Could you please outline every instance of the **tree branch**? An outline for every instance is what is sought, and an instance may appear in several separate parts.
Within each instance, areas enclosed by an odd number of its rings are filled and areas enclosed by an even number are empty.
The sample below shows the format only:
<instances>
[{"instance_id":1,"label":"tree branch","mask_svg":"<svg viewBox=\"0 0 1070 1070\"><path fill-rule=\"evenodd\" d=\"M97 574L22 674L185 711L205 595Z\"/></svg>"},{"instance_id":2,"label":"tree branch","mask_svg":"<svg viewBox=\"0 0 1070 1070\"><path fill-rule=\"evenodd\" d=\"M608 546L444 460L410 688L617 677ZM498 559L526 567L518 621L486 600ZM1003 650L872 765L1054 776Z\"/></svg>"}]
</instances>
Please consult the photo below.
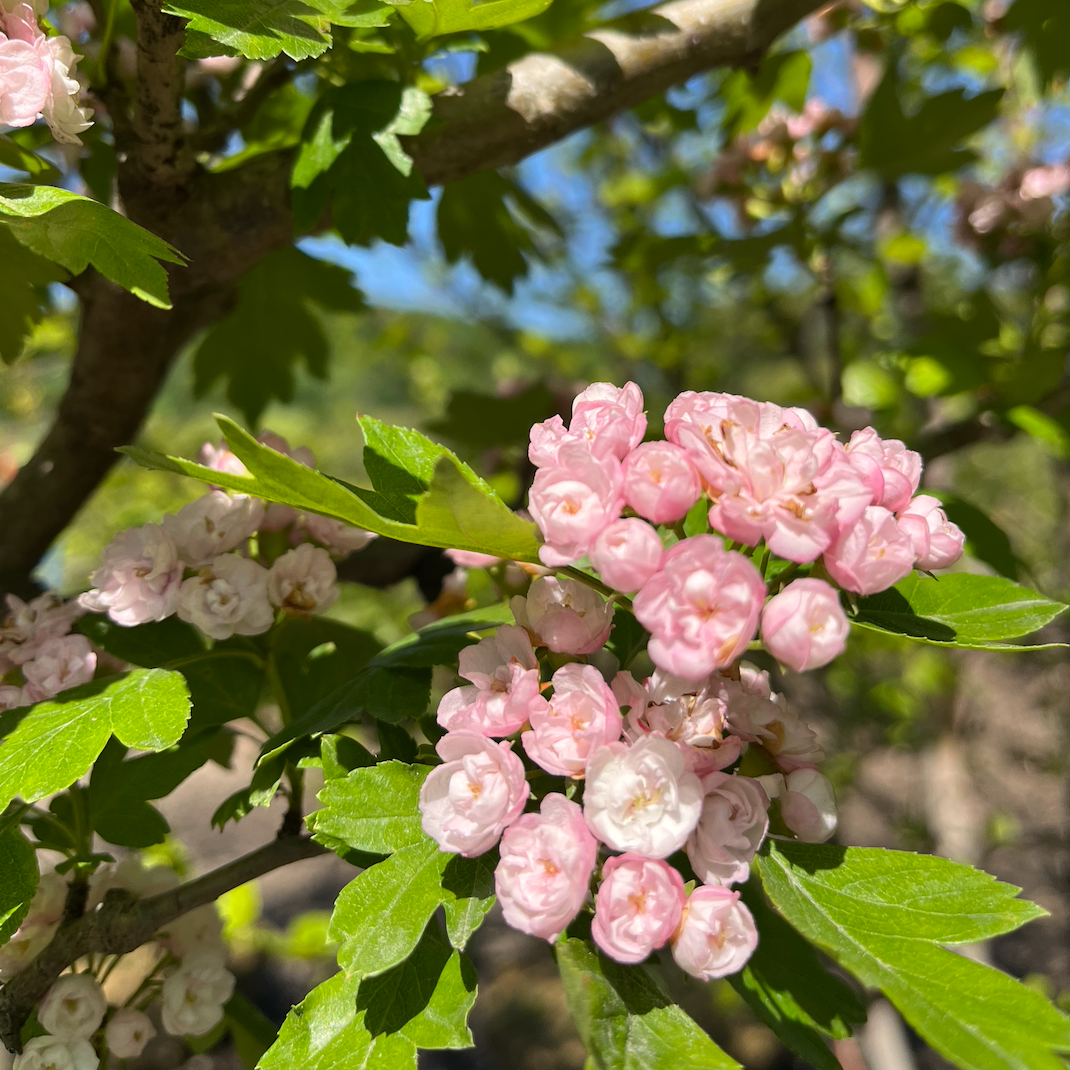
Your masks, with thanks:
<instances>
[{"instance_id":1,"label":"tree branch","mask_svg":"<svg viewBox=\"0 0 1070 1070\"><path fill-rule=\"evenodd\" d=\"M214 902L224 893L285 865L326 853L326 848L305 837L286 836L173 890L140 901L124 889L110 889L100 907L60 928L50 944L23 970L0 988L0 1039L11 1053L21 1051L20 1032L25 1020L64 970L91 952L118 956L135 951L166 925L198 907Z\"/></svg>"}]
</instances>

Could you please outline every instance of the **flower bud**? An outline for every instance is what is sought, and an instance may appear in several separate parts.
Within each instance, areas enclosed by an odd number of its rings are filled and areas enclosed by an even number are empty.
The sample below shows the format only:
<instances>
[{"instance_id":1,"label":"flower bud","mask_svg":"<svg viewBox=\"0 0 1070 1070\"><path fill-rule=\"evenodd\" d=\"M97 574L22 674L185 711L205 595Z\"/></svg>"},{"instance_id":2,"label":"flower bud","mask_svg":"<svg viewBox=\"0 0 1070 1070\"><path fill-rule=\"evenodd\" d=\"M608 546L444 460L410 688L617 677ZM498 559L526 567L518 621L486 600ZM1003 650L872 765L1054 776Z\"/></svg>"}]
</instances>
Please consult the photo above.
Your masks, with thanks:
<instances>
[{"instance_id":1,"label":"flower bud","mask_svg":"<svg viewBox=\"0 0 1070 1070\"><path fill-rule=\"evenodd\" d=\"M829 839L834 832L838 823L834 791L831 784L816 768L803 767L786 774L784 791L780 796L781 814L786 825L803 842L820 843Z\"/></svg>"},{"instance_id":2,"label":"flower bud","mask_svg":"<svg viewBox=\"0 0 1070 1070\"><path fill-rule=\"evenodd\" d=\"M589 654L600 649L609 638L615 606L589 587L577 581L549 576L537 579L531 585L526 599L519 596L513 598L510 605L517 623L532 633L554 653Z\"/></svg>"},{"instance_id":3,"label":"flower bud","mask_svg":"<svg viewBox=\"0 0 1070 1070\"><path fill-rule=\"evenodd\" d=\"M850 626L836 591L828 584L816 578L802 578L792 582L765 605L761 618L761 639L766 648L777 660L799 673L827 664L844 651Z\"/></svg>"},{"instance_id":4,"label":"flower bud","mask_svg":"<svg viewBox=\"0 0 1070 1070\"><path fill-rule=\"evenodd\" d=\"M897 518L900 529L909 537L916 560L916 567L925 571L945 568L955 563L962 555L966 537L959 528L948 520L938 499L929 495L919 495L910 502L908 508Z\"/></svg>"},{"instance_id":5,"label":"flower bud","mask_svg":"<svg viewBox=\"0 0 1070 1070\"><path fill-rule=\"evenodd\" d=\"M99 1028L107 1009L107 1001L101 988L94 978L87 974L67 974L60 977L52 986L38 1007L38 1019L44 1029L54 1037L64 1041L86 1040Z\"/></svg>"},{"instance_id":6,"label":"flower bud","mask_svg":"<svg viewBox=\"0 0 1070 1070\"><path fill-rule=\"evenodd\" d=\"M641 963L652 952L666 943L678 927L686 897L681 875L665 862L628 853L608 859L603 868L603 880L597 892L595 914L591 927L592 939L603 952L619 963Z\"/></svg>"},{"instance_id":7,"label":"flower bud","mask_svg":"<svg viewBox=\"0 0 1070 1070\"><path fill-rule=\"evenodd\" d=\"M739 893L714 885L697 887L688 899L681 924L672 944L673 958L684 971L702 980L712 980L734 974L743 968L757 946L758 936L753 917L746 906L739 902Z\"/></svg>"},{"instance_id":8,"label":"flower bud","mask_svg":"<svg viewBox=\"0 0 1070 1070\"><path fill-rule=\"evenodd\" d=\"M141 1055L149 1041L157 1034L151 1021L145 1013L131 1008L121 1008L109 1021L105 1030L105 1042L110 1053L120 1059L136 1058Z\"/></svg>"},{"instance_id":9,"label":"flower bud","mask_svg":"<svg viewBox=\"0 0 1070 1070\"><path fill-rule=\"evenodd\" d=\"M641 516L655 524L673 523L683 518L701 495L702 489L698 473L684 449L671 443L661 441L642 443L629 453L623 463L623 492L626 504Z\"/></svg>"},{"instance_id":10,"label":"flower bud","mask_svg":"<svg viewBox=\"0 0 1070 1070\"><path fill-rule=\"evenodd\" d=\"M618 591L629 593L639 590L657 572L663 551L662 542L655 529L642 520L630 518L616 520L600 533L590 551L589 558L604 583Z\"/></svg>"}]
</instances>

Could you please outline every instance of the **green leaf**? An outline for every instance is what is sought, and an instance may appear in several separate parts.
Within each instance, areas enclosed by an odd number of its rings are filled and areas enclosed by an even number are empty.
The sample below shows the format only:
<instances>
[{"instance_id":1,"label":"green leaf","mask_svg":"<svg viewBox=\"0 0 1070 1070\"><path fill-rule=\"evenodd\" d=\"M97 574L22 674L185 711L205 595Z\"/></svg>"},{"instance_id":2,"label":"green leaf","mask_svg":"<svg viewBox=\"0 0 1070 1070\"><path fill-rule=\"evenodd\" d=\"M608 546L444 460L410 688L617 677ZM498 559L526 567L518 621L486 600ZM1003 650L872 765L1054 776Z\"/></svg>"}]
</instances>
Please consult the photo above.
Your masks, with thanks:
<instances>
[{"instance_id":1,"label":"green leaf","mask_svg":"<svg viewBox=\"0 0 1070 1070\"><path fill-rule=\"evenodd\" d=\"M413 766L392 761L353 770L347 777L327 781L318 796L324 808L315 813L315 839L324 834L340 840L355 849L378 854L386 854L429 842L421 828L418 806L419 792L430 768L422 766Z\"/></svg>"},{"instance_id":2,"label":"green leaf","mask_svg":"<svg viewBox=\"0 0 1070 1070\"><path fill-rule=\"evenodd\" d=\"M88 771L113 733L125 746L158 752L176 743L184 731L190 712L189 694L181 674L153 668L97 680L25 710L14 710L0 716L0 734L6 737L0 749L0 808L5 807L17 794L30 803L68 787Z\"/></svg>"},{"instance_id":3,"label":"green leaf","mask_svg":"<svg viewBox=\"0 0 1070 1070\"><path fill-rule=\"evenodd\" d=\"M0 360L8 364L13 363L22 353L26 340L35 324L41 321L49 306L47 287L49 283L67 281L68 275L61 268L19 244L5 226L0 225L0 289L4 294L4 300L0 304Z\"/></svg>"},{"instance_id":4,"label":"green leaf","mask_svg":"<svg viewBox=\"0 0 1070 1070\"><path fill-rule=\"evenodd\" d=\"M596 1070L741 1070L680 1007L667 1000L642 966L626 966L607 959L587 941L571 938L555 945L556 955L571 1013Z\"/></svg>"},{"instance_id":5,"label":"green leaf","mask_svg":"<svg viewBox=\"0 0 1070 1070\"><path fill-rule=\"evenodd\" d=\"M469 0L414 0L399 8L399 12L422 40L437 36L471 30L490 30L526 20L540 14L548 8L553 0L485 0L481 4Z\"/></svg>"},{"instance_id":6,"label":"green leaf","mask_svg":"<svg viewBox=\"0 0 1070 1070\"><path fill-rule=\"evenodd\" d=\"M494 873L498 859L496 850L474 858L466 858L456 855L445 866L442 876L442 888L452 896L444 902L447 934L451 945L459 951L463 950L471 936L480 927L496 900L494 889Z\"/></svg>"},{"instance_id":7,"label":"green leaf","mask_svg":"<svg viewBox=\"0 0 1070 1070\"><path fill-rule=\"evenodd\" d=\"M0 134L0 165L19 171L23 171L39 181L53 181L59 177L59 171L47 160L19 144L9 136Z\"/></svg>"},{"instance_id":8,"label":"green leaf","mask_svg":"<svg viewBox=\"0 0 1070 1070\"><path fill-rule=\"evenodd\" d=\"M373 1036L365 1026L363 1012L358 1013L356 1005L358 980L340 972L318 986L287 1016L276 1041L260 1061L258 1070L417 1070L416 1046L404 1035L383 1033Z\"/></svg>"},{"instance_id":9,"label":"green leaf","mask_svg":"<svg viewBox=\"0 0 1070 1070\"><path fill-rule=\"evenodd\" d=\"M443 902L442 873L451 856L443 851L426 835L419 842L402 848L388 858L363 871L339 894L328 930L329 938L341 943L338 953L339 965L349 974L364 977L380 974L408 958L419 941L428 921Z\"/></svg>"},{"instance_id":10,"label":"green leaf","mask_svg":"<svg viewBox=\"0 0 1070 1070\"><path fill-rule=\"evenodd\" d=\"M206 652L205 642L199 631L176 616L131 627L119 625L103 614L86 614L75 623L75 628L108 653L126 662L146 668L157 668L177 659L186 659Z\"/></svg>"},{"instance_id":11,"label":"green leaf","mask_svg":"<svg viewBox=\"0 0 1070 1070\"><path fill-rule=\"evenodd\" d=\"M56 187L0 184L0 221L23 246L77 276L91 266L107 278L155 307L170 309L166 272L161 262L183 265L185 259L172 246L101 203Z\"/></svg>"},{"instance_id":12,"label":"green leaf","mask_svg":"<svg viewBox=\"0 0 1070 1070\"><path fill-rule=\"evenodd\" d=\"M1018 646L999 645L999 641L1024 636L1046 625L1067 608L1064 604L1050 600L1005 578L953 572L936 578L913 573L894 587L879 594L859 599L855 624L928 642L967 649L1026 649Z\"/></svg>"},{"instance_id":13,"label":"green leaf","mask_svg":"<svg viewBox=\"0 0 1070 1070\"><path fill-rule=\"evenodd\" d=\"M194 395L201 398L222 378L226 383L228 400L242 412L249 424L256 425L270 401L293 402L296 366L302 362L312 377L326 380L330 347L317 308L341 312L358 312L365 307L360 291L353 286L351 272L311 257L292 246L270 255L246 274L239 283L237 303L230 314L210 327L194 353Z\"/></svg>"},{"instance_id":14,"label":"green leaf","mask_svg":"<svg viewBox=\"0 0 1070 1070\"><path fill-rule=\"evenodd\" d=\"M1020 33L1025 48L1029 53L1042 83L1048 87L1057 77L1070 75L1070 10L1059 0L1016 0L1001 21L1006 30Z\"/></svg>"},{"instance_id":15,"label":"green leaf","mask_svg":"<svg viewBox=\"0 0 1070 1070\"><path fill-rule=\"evenodd\" d=\"M482 393L459 391L451 394L444 418L427 426L429 431L450 441L475 450L483 450L510 444L527 446L530 426L557 413L559 405L552 392L540 381L518 393L504 398ZM443 198L454 187L455 183L445 187Z\"/></svg>"},{"instance_id":16,"label":"green leaf","mask_svg":"<svg viewBox=\"0 0 1070 1070\"><path fill-rule=\"evenodd\" d=\"M278 1035L278 1030L259 1008L239 992L236 992L224 1006L225 1020L239 1057L247 1070L254 1070L260 1059L275 1042Z\"/></svg>"},{"instance_id":17,"label":"green leaf","mask_svg":"<svg viewBox=\"0 0 1070 1070\"><path fill-rule=\"evenodd\" d=\"M39 877L35 850L17 827L9 827L0 833L0 873L4 873L0 885L0 944L7 942L15 933L24 919L37 888Z\"/></svg>"},{"instance_id":18,"label":"green leaf","mask_svg":"<svg viewBox=\"0 0 1070 1070\"><path fill-rule=\"evenodd\" d=\"M1015 898L1019 890L970 867L938 858L891 851L767 841L758 862L765 891L783 917L864 983L881 989L933 1049L965 1070L1056 1070L1064 1065L1051 1051L1070 1052L1070 1021L1037 993L998 971L951 952L938 945L970 943L1003 934L1044 913L1038 906Z\"/></svg>"},{"instance_id":19,"label":"green leaf","mask_svg":"<svg viewBox=\"0 0 1070 1070\"><path fill-rule=\"evenodd\" d=\"M811 72L811 59L805 51L771 53L764 57L757 72L753 74L743 70L735 71L726 79L722 92L725 108L723 127L733 136L755 129L776 101L780 101L793 110L801 112L804 106Z\"/></svg>"},{"instance_id":20,"label":"green leaf","mask_svg":"<svg viewBox=\"0 0 1070 1070\"><path fill-rule=\"evenodd\" d=\"M771 1028L789 1049L819 1070L838 1070L840 1064L830 1051L824 1038L841 1039L851 1035L851 1025L865 1022L865 1008L851 989L827 971L815 949L770 908L752 882L741 887L742 897L754 915L760 937L759 945L744 970L728 979L761 1021Z\"/></svg>"}]
</instances>

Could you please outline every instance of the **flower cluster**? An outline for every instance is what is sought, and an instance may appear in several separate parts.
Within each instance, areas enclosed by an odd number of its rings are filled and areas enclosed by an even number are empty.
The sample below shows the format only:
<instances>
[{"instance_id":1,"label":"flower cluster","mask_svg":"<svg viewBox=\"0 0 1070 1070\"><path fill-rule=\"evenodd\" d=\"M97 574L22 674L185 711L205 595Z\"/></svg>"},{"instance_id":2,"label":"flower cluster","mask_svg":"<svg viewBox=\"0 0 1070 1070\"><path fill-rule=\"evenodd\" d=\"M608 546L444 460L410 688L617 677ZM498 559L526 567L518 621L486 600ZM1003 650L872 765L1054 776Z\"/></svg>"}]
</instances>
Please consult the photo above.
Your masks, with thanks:
<instances>
[{"instance_id":1,"label":"flower cluster","mask_svg":"<svg viewBox=\"0 0 1070 1070\"><path fill-rule=\"evenodd\" d=\"M53 985L38 1007L38 1020L46 1034L27 1041L12 1070L97 1070L102 1049L119 1059L137 1058L157 1031L146 1010L159 1001L163 1030L177 1037L205 1035L223 1019L223 1006L233 993L235 978L226 968L221 920L213 905L186 914L155 936L151 968L131 997L112 1010L100 979L109 974L114 963L104 960L99 971L63 974ZM62 916L67 885L56 873L45 873L27 917L14 939L0 950L0 975L5 981L25 967L52 936ZM167 867L145 868L133 855L118 864L100 868L90 880L89 909L96 909L111 888L122 888L140 897L172 889L179 880Z\"/></svg>"},{"instance_id":2,"label":"flower cluster","mask_svg":"<svg viewBox=\"0 0 1070 1070\"><path fill-rule=\"evenodd\" d=\"M89 111L79 105L79 84L73 73L81 57L74 53L69 39L65 36L45 36L37 20L48 8L48 0L34 0L30 3L0 0L0 125L17 128L30 126L40 117L44 118L57 141L80 146L80 135L92 125Z\"/></svg>"},{"instance_id":3,"label":"flower cluster","mask_svg":"<svg viewBox=\"0 0 1070 1070\"><path fill-rule=\"evenodd\" d=\"M884 590L914 570L945 567L960 557L964 540L932 496L918 495L922 464L917 454L867 428L843 445L806 412L723 394L682 393L665 413L666 441L643 441L647 424L639 387L596 384L577 397L568 427L558 416L532 428L530 458L538 469L528 501L544 539L539 555L545 566L572 574L540 576L510 604L516 621L461 651L457 673L467 682L445 693L438 708L440 764L426 777L420 801L423 829L446 851L474 857L500 845L495 887L507 922L519 930L553 942L593 899L592 939L611 958L633 964L667 944L682 969L706 980L739 971L757 944L754 921L736 891L769 830L820 843L836 831L833 787L816 766L824 758L814 733L772 687L770 676L741 660L757 640L778 662L799 672L825 665L844 651L849 624L839 590L865 595ZM652 673L641 681L606 648L622 605L643 626Z\"/></svg>"}]
</instances>

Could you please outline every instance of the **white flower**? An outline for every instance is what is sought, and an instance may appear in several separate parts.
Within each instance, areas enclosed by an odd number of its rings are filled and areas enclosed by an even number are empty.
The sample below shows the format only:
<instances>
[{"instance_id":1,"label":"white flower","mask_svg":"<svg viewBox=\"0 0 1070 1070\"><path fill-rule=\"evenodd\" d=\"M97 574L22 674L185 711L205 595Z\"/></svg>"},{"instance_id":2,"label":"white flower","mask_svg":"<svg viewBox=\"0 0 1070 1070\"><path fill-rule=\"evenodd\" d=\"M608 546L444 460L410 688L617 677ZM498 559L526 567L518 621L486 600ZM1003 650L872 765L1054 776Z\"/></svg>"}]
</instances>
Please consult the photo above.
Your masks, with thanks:
<instances>
[{"instance_id":1,"label":"white flower","mask_svg":"<svg viewBox=\"0 0 1070 1070\"><path fill-rule=\"evenodd\" d=\"M41 874L36 892L29 906L26 921L44 924L52 924L62 919L68 888L67 880L52 870Z\"/></svg>"},{"instance_id":2,"label":"white flower","mask_svg":"<svg viewBox=\"0 0 1070 1070\"><path fill-rule=\"evenodd\" d=\"M223 1018L223 1006L233 993L235 978L225 967L221 955L210 952L199 952L188 957L164 983L162 991L162 1021L165 1031L176 1036L200 1036L210 1031Z\"/></svg>"},{"instance_id":3,"label":"white flower","mask_svg":"<svg viewBox=\"0 0 1070 1070\"><path fill-rule=\"evenodd\" d=\"M174 539L180 556L189 567L198 568L208 563L215 557L235 548L256 531L264 516L264 503L258 499L242 495L231 496L220 490L213 490L180 510L177 514L164 516L162 526Z\"/></svg>"},{"instance_id":4,"label":"white flower","mask_svg":"<svg viewBox=\"0 0 1070 1070\"><path fill-rule=\"evenodd\" d=\"M36 656L39 647L47 640L68 635L74 620L83 614L84 610L76 601L64 602L53 592L47 592L27 603L11 593L6 598L10 612L0 629L0 657L6 657L12 664L20 665Z\"/></svg>"},{"instance_id":5,"label":"white flower","mask_svg":"<svg viewBox=\"0 0 1070 1070\"><path fill-rule=\"evenodd\" d=\"M177 611L181 619L194 625L211 638L222 640L235 635L258 635L269 629L273 621L274 614L267 595L267 569L253 561L232 553L220 556L183 583L179 594Z\"/></svg>"},{"instance_id":6,"label":"white flower","mask_svg":"<svg viewBox=\"0 0 1070 1070\"><path fill-rule=\"evenodd\" d=\"M821 843L829 839L834 832L838 822L834 791L830 781L814 768L801 768L786 774L784 791L780 796L781 814L786 825L803 842Z\"/></svg>"},{"instance_id":7,"label":"white flower","mask_svg":"<svg viewBox=\"0 0 1070 1070\"><path fill-rule=\"evenodd\" d=\"M48 38L48 47L53 59L52 86L43 114L56 140L62 143L78 145L83 144L78 135L92 126L92 112L80 106L78 100L80 86L73 72L81 57L74 53L69 40L64 35Z\"/></svg>"},{"instance_id":8,"label":"white flower","mask_svg":"<svg viewBox=\"0 0 1070 1070\"><path fill-rule=\"evenodd\" d=\"M326 611L339 597L336 568L326 550L305 543L279 557L271 566L267 580L268 598L274 606L294 612L305 614Z\"/></svg>"},{"instance_id":9,"label":"white flower","mask_svg":"<svg viewBox=\"0 0 1070 1070\"><path fill-rule=\"evenodd\" d=\"M0 980L6 981L20 972L49 944L58 927L58 923L31 922L27 919L12 938L0 948Z\"/></svg>"},{"instance_id":10,"label":"white flower","mask_svg":"<svg viewBox=\"0 0 1070 1070\"><path fill-rule=\"evenodd\" d=\"M115 865L103 865L90 877L88 905L91 910L103 901L108 891L113 888L124 889L141 898L171 890L179 884L180 880L176 873L166 866L145 867L139 856L130 855Z\"/></svg>"},{"instance_id":11,"label":"white flower","mask_svg":"<svg viewBox=\"0 0 1070 1070\"><path fill-rule=\"evenodd\" d=\"M16 1056L12 1065L12 1070L97 1070L99 1059L91 1044L86 1040L65 1042L53 1036L46 1035L32 1038L24 1045L22 1054Z\"/></svg>"},{"instance_id":12,"label":"white flower","mask_svg":"<svg viewBox=\"0 0 1070 1070\"><path fill-rule=\"evenodd\" d=\"M682 750L661 736L651 735L629 747L620 742L599 747L588 760L584 798L585 819L595 836L614 850L629 851L654 859L665 858L682 847L698 822L702 810L703 792L698 777L686 767Z\"/></svg>"},{"instance_id":13,"label":"white flower","mask_svg":"<svg viewBox=\"0 0 1070 1070\"><path fill-rule=\"evenodd\" d=\"M341 521L310 513L301 515L301 525L312 539L324 546L331 553L336 556L344 556L361 549L377 536L375 534L346 524Z\"/></svg>"},{"instance_id":14,"label":"white flower","mask_svg":"<svg viewBox=\"0 0 1070 1070\"><path fill-rule=\"evenodd\" d=\"M160 525L146 524L122 532L114 538L104 552L102 563L90 579L96 586L78 600L81 606L94 612L106 612L117 624L132 626L168 617L175 611L183 573L183 566L173 539Z\"/></svg>"},{"instance_id":15,"label":"white flower","mask_svg":"<svg viewBox=\"0 0 1070 1070\"><path fill-rule=\"evenodd\" d=\"M728 884L746 881L749 875L749 866L768 829L768 799L762 787L752 778L713 772L702 778L702 784L706 792L702 815L696 828L688 840L686 850L696 876L705 884Z\"/></svg>"},{"instance_id":16,"label":"white flower","mask_svg":"<svg viewBox=\"0 0 1070 1070\"><path fill-rule=\"evenodd\" d=\"M54 1037L66 1041L86 1040L100 1027L107 1009L107 1000L99 984L89 974L67 974L60 977L52 986L38 1007L38 1019L43 1028Z\"/></svg>"},{"instance_id":17,"label":"white flower","mask_svg":"<svg viewBox=\"0 0 1070 1070\"><path fill-rule=\"evenodd\" d=\"M786 772L820 762L824 756L813 732L787 704L783 696L771 693L767 673L744 669L739 682L726 680L720 686L727 701L729 728L744 740L760 743L775 759L779 767Z\"/></svg>"},{"instance_id":18,"label":"white flower","mask_svg":"<svg viewBox=\"0 0 1070 1070\"><path fill-rule=\"evenodd\" d=\"M120 1059L136 1058L141 1055L148 1042L156 1035L156 1031L147 1015L132 1008L122 1008L109 1020L105 1032L105 1039L109 1052Z\"/></svg>"},{"instance_id":19,"label":"white flower","mask_svg":"<svg viewBox=\"0 0 1070 1070\"><path fill-rule=\"evenodd\" d=\"M208 904L190 912L170 923L160 940L173 954L182 959L195 953L210 952L221 957L224 953L222 937L222 920L214 904Z\"/></svg>"},{"instance_id":20,"label":"white flower","mask_svg":"<svg viewBox=\"0 0 1070 1070\"><path fill-rule=\"evenodd\" d=\"M63 691L91 681L95 672L97 657L88 639L81 635L69 635L46 640L38 649L34 658L23 665L23 672L27 682L27 691L38 701L52 697Z\"/></svg>"}]
</instances>

